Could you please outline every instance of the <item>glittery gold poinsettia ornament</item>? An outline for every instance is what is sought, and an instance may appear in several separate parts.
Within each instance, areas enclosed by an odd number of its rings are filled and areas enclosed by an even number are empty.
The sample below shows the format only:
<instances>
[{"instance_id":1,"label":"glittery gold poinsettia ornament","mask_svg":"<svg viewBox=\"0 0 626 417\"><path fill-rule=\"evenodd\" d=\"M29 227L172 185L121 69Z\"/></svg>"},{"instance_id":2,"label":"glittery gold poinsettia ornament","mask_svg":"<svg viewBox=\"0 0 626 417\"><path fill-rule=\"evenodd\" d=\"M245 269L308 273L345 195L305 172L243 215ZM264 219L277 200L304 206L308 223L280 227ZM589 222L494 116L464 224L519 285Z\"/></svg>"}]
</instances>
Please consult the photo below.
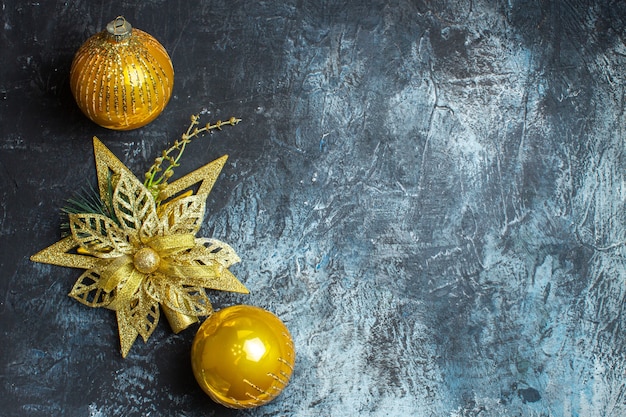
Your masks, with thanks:
<instances>
[{"instance_id":1,"label":"glittery gold poinsettia ornament","mask_svg":"<svg viewBox=\"0 0 626 417\"><path fill-rule=\"evenodd\" d=\"M138 335L146 342L158 323L161 309L166 316L173 330L177 333L197 321L199 316L208 316L214 311L204 289L211 289L247 293L248 289L227 269L240 260L235 252L229 245L214 239L196 237L204 217L206 200L228 156L224 156L171 183L167 182L187 143L200 132L214 129L216 125L209 125L190 134L192 127L197 124L197 116L193 116L190 128L180 141L158 158L143 183L95 137L93 141L97 173L99 200L103 203L98 210L74 211L69 214L70 235L31 257L33 261L87 270L77 280L69 295L85 305L92 307L105 307L116 312L122 354L125 358ZM164 159L171 163L164 173L160 167ZM179 149L178 158L169 157L169 151ZM231 119L229 124L235 124L239 119ZM155 179L160 170L159 181Z\"/></svg>"}]
</instances>

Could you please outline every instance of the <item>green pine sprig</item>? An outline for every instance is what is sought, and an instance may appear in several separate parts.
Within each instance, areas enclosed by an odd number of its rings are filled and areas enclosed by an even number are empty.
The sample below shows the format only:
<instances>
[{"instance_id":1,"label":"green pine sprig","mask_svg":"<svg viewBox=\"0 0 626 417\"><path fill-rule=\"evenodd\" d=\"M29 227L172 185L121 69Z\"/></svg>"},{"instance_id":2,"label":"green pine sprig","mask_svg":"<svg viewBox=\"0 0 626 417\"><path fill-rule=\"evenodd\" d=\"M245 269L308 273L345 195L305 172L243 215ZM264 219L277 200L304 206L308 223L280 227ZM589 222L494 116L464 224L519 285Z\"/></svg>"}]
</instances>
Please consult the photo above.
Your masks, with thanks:
<instances>
[{"instance_id":1,"label":"green pine sprig","mask_svg":"<svg viewBox=\"0 0 626 417\"><path fill-rule=\"evenodd\" d=\"M114 189L112 176L110 174L107 180L107 194L103 201L98 190L91 184L80 188L75 195L67 200L66 205L61 208L62 215L65 217L71 214L99 214L107 217L114 221L117 225L121 225L113 209L113 193ZM70 233L70 228L69 221L64 221L61 225L62 234L66 235Z\"/></svg>"}]
</instances>

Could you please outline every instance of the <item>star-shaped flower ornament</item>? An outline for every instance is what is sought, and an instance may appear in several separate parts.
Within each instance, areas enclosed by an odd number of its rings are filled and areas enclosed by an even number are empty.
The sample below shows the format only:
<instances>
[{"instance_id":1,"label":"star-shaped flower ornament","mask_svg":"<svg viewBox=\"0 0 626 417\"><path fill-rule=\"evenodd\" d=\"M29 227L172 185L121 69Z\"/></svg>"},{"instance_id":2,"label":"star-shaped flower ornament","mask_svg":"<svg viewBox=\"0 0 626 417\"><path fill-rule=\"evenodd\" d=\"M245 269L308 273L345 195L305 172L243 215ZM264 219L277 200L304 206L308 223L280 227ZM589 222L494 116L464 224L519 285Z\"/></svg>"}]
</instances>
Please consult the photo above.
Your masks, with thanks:
<instances>
[{"instance_id":1,"label":"star-shaped flower ornament","mask_svg":"<svg viewBox=\"0 0 626 417\"><path fill-rule=\"evenodd\" d=\"M139 334L146 342L157 326L162 309L176 334L198 320L198 316L210 316L213 310L205 289L248 293L247 288L227 269L241 259L229 245L214 239L196 237L204 217L206 200L228 156L224 156L161 188L157 197L117 158L95 136L93 141L100 199L105 203L106 214L94 213L74 213L69 215L70 235L31 257L33 261L87 270L77 279L69 295L89 307L105 307L116 312L122 356L126 357Z\"/></svg>"}]
</instances>

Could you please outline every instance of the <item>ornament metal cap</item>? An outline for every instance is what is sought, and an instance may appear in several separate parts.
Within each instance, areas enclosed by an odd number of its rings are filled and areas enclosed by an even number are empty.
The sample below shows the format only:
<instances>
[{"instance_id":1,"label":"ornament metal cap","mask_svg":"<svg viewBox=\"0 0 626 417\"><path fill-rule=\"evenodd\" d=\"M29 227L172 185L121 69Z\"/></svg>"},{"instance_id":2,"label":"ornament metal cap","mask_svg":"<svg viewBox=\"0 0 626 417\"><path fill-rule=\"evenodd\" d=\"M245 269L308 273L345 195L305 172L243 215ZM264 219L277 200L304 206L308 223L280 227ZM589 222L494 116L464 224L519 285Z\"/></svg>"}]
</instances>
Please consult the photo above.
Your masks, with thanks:
<instances>
[{"instance_id":1,"label":"ornament metal cap","mask_svg":"<svg viewBox=\"0 0 626 417\"><path fill-rule=\"evenodd\" d=\"M117 18L107 24L106 31L113 37L115 41L119 42L123 40L127 39L131 36L132 30L132 25L122 16L118 16Z\"/></svg>"}]
</instances>

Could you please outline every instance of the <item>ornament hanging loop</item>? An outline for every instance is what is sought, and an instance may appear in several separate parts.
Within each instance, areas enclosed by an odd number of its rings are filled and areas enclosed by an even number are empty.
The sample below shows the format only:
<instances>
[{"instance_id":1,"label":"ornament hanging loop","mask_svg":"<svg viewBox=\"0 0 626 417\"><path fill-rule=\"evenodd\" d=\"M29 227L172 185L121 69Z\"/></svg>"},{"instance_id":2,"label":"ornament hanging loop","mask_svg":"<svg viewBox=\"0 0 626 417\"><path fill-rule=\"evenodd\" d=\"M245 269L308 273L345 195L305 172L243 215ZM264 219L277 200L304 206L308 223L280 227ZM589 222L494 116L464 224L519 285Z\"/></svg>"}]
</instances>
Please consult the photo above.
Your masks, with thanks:
<instances>
[{"instance_id":1,"label":"ornament hanging loop","mask_svg":"<svg viewBox=\"0 0 626 417\"><path fill-rule=\"evenodd\" d=\"M132 32L132 25L122 16L118 16L112 21L108 23L106 28L108 33L111 35L116 42L119 42L129 38Z\"/></svg>"}]
</instances>

